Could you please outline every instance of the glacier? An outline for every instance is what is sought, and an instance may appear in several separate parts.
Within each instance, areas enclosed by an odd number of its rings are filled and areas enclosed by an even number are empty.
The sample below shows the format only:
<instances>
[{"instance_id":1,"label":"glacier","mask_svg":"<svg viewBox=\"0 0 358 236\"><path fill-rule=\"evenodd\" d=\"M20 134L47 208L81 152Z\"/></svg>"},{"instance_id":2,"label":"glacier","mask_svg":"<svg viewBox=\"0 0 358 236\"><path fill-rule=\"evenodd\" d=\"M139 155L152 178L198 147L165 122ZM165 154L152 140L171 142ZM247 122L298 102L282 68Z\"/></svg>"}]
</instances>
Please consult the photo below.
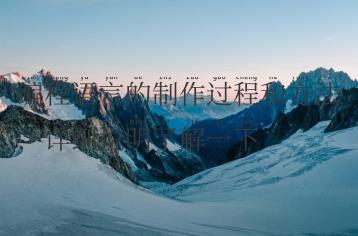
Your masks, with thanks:
<instances>
[{"instance_id":1,"label":"glacier","mask_svg":"<svg viewBox=\"0 0 358 236\"><path fill-rule=\"evenodd\" d=\"M322 122L306 132L300 131L278 145L268 147L245 158L210 169L185 179L174 185L153 192L130 182L120 174L98 160L87 156L71 145L64 145L62 153L56 147L48 149L46 139L32 144L23 144L23 152L14 158L0 160L0 198L3 204L0 205L0 235L61 235L65 234L88 235L271 235L332 234L355 235L358 231L358 178L356 170L358 166L358 144L355 140L358 132L358 126L330 133L322 132L329 122Z\"/></svg>"}]
</instances>

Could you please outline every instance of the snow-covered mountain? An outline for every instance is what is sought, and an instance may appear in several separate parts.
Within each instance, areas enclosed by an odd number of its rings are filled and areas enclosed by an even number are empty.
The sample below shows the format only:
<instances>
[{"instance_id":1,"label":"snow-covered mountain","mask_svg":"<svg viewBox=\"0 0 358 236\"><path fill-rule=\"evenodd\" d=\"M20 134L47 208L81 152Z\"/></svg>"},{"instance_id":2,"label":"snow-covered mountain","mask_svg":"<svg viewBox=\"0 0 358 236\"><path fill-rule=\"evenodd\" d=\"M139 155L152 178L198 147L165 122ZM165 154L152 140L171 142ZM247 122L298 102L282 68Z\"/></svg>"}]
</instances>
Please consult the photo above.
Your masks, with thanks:
<instances>
[{"instance_id":1,"label":"snow-covered mountain","mask_svg":"<svg viewBox=\"0 0 358 236\"><path fill-rule=\"evenodd\" d=\"M46 139L29 144L22 144L24 151L14 158L0 159L0 199L4 204L0 204L0 235L169 235L355 235L358 224L357 220L358 204L358 179L356 173L358 162L358 143L354 141L358 133L358 127L326 133L324 131L329 122L321 122L307 132L299 131L280 144L266 148L245 158L200 173L184 180L168 188L162 189L161 193L170 197L161 196L139 187L128 181L120 174L98 160L90 157L69 145L65 145L62 152L56 149L48 149Z\"/></svg>"},{"instance_id":2,"label":"snow-covered mountain","mask_svg":"<svg viewBox=\"0 0 358 236\"><path fill-rule=\"evenodd\" d=\"M356 139L358 135L358 127L327 133L323 132L328 127L329 121L318 124L307 132L300 130L292 136L280 144L269 147L241 159L205 171L181 181L170 188L164 189L161 192L169 196L199 204L205 202L215 202L224 205L231 204L237 211L235 218L239 227L248 228L267 233L267 235L311 234L316 235L356 235L358 227L358 179L357 174L358 158L358 143Z\"/></svg>"},{"instance_id":3,"label":"snow-covered mountain","mask_svg":"<svg viewBox=\"0 0 358 236\"><path fill-rule=\"evenodd\" d=\"M22 77L19 73L0 76L0 98L4 106L19 106L28 111L46 118L46 120L41 120L33 116L26 121L27 125L31 124L35 129L41 129L48 120L59 120L64 121L85 120L91 118L95 118L103 122L111 131L109 135L113 137L118 153L117 155L110 154L115 159L119 156L131 169L131 177L144 185L156 181L168 183L172 183L198 172L206 168L198 155L180 146L175 139L172 131L168 128L164 118L151 112L146 101L142 96L134 94L128 94L123 98L119 96L112 97L96 86L89 86L86 91L93 94L89 99L82 96L83 91L72 83L59 80L49 72L42 70L29 78ZM8 147L3 155L8 157L10 151L15 151L15 145L8 145L8 142L0 142L4 146ZM23 129L16 134L17 138L24 133ZM44 137L44 132L35 138ZM72 139L75 134L71 133L68 137ZM40 122L35 124L31 120L37 120ZM66 129L57 133L66 133Z\"/></svg>"},{"instance_id":4,"label":"snow-covered mountain","mask_svg":"<svg viewBox=\"0 0 358 236\"><path fill-rule=\"evenodd\" d=\"M55 80L49 74L21 82L7 81L0 84L0 91L4 97L0 103L0 160L0 219L0 235L356 235L358 227L358 179L356 174L358 150L356 139L358 132L358 89L343 90L334 100L334 105L329 98L316 105L298 105L290 111L281 111L271 127L262 130L256 141L262 141L257 149L251 144L249 152L239 152L235 154L238 160L194 174L203 169L201 160L194 154L180 146L171 135L157 132L157 128L167 128L164 118L153 114L141 96L130 94L123 98L109 98L96 89L94 99L83 99L74 89L72 84ZM29 86L39 81L56 96L66 99L83 114L84 118L75 120L50 119L45 102L38 103L45 109L40 110L13 105L28 102L32 91ZM149 127L149 134L145 134L145 140L137 147L128 142L125 127L138 117L142 118L143 123L134 123L134 127ZM60 136L64 144L60 149L50 143L61 142ZM152 188L153 193L136 183ZM253 105L251 111L263 112ZM167 185L180 179L184 179L171 186ZM215 149L221 145L216 142Z\"/></svg>"},{"instance_id":5,"label":"snow-covered mountain","mask_svg":"<svg viewBox=\"0 0 358 236\"><path fill-rule=\"evenodd\" d=\"M321 99L328 96L333 99L340 94L343 89L358 87L358 81L351 79L347 73L330 69L318 68L318 69L300 74L288 87L283 90L282 85L279 81L271 84L267 98L256 103L238 113L219 120L205 120L197 122L184 132L195 135L196 130L201 130L200 134L195 137L200 140L201 146L199 153L208 167L220 165L226 161L228 152L231 146L244 139L245 133L249 134L269 126L274 122L278 114L282 112L289 112L302 103L309 104L320 102Z\"/></svg>"},{"instance_id":6,"label":"snow-covered mountain","mask_svg":"<svg viewBox=\"0 0 358 236\"><path fill-rule=\"evenodd\" d=\"M150 109L154 112L165 117L169 127L175 130L176 133L179 134L186 128L190 127L194 122L201 121L207 119L221 119L228 116L235 114L243 110L249 106L247 105L242 105L238 106L235 102L228 105L220 105L207 103L210 101L210 97L206 96L201 100L197 101L197 105L194 105L194 97L191 93L186 96L186 105L184 105L184 97L177 98L177 101L175 106L171 104L163 104L161 105L152 101L149 102Z\"/></svg>"}]
</instances>

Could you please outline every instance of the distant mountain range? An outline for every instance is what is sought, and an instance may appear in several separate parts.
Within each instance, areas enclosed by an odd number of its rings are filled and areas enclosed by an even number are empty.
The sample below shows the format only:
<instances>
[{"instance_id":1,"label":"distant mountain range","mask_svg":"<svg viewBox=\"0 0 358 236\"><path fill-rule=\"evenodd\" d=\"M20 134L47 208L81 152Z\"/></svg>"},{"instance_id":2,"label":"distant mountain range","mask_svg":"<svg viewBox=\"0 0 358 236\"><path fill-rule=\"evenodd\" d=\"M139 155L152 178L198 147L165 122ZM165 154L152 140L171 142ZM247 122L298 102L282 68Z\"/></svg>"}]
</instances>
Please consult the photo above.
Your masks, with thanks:
<instances>
[{"instance_id":1,"label":"distant mountain range","mask_svg":"<svg viewBox=\"0 0 358 236\"><path fill-rule=\"evenodd\" d=\"M193 123L207 119L212 119L214 120L223 118L237 113L248 107L247 105L240 105L239 107L237 103L232 103L228 105L220 105L207 103L211 100L209 96L205 96L204 99L197 101L197 105L194 105L194 97L191 93L186 96L186 105L184 105L184 97L178 97L176 107L171 104L164 104L160 105L152 100L149 101L149 106L152 111L153 112L163 116L166 120L169 127L175 130L175 133L179 134L185 129L191 126Z\"/></svg>"},{"instance_id":2,"label":"distant mountain range","mask_svg":"<svg viewBox=\"0 0 358 236\"><path fill-rule=\"evenodd\" d=\"M245 135L252 133L260 129L270 126L280 112L288 112L301 103L309 104L318 102L328 95L332 100L344 89L354 88L358 86L358 82L351 79L345 72L337 72L332 69L317 68L319 69L305 73L301 73L283 92L282 85L279 81L271 84L268 90L269 92L267 98L262 100L238 113L218 120L209 120L199 121L183 132L196 135L196 139L200 139L200 148L198 152L208 167L216 166L226 162L228 152L230 147L242 140Z\"/></svg>"}]
</instances>

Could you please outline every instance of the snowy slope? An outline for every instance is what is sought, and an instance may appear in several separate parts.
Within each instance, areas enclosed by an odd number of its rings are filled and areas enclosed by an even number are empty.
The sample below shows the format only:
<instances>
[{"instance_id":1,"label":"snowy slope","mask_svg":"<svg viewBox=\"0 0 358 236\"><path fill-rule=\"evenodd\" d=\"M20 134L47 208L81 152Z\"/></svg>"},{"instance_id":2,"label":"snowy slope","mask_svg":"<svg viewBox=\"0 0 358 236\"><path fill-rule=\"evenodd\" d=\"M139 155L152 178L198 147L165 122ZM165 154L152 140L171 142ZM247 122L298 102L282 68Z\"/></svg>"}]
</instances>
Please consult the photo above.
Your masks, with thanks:
<instances>
[{"instance_id":1,"label":"snowy slope","mask_svg":"<svg viewBox=\"0 0 358 236\"><path fill-rule=\"evenodd\" d=\"M45 99L45 104L48 111L48 115L41 115L44 117L51 120L59 119L66 120L79 120L84 119L86 118L82 111L77 107L66 99L62 99L62 102L60 97L56 96L52 96L51 106L49 100L50 99L46 99L48 96L48 92L49 91L44 88L43 87L42 92L42 93Z\"/></svg>"},{"instance_id":2,"label":"snowy slope","mask_svg":"<svg viewBox=\"0 0 358 236\"><path fill-rule=\"evenodd\" d=\"M48 151L46 140L32 144L24 144L24 151L16 157L8 159L0 159L0 210L0 235L47 235L51 233L58 235L228 235L266 235L314 233L320 234L333 233L352 235L358 232L357 214L358 210L358 179L357 175L358 159L357 143L352 141L357 137L358 127L327 134L321 133L328 122L324 122L305 133L299 132L281 144L267 148L247 158L211 169L184 180L166 191L168 195L176 196L183 201L163 197L131 184L120 175L97 160L83 154L68 144L61 153L57 145Z\"/></svg>"},{"instance_id":3,"label":"snowy slope","mask_svg":"<svg viewBox=\"0 0 358 236\"><path fill-rule=\"evenodd\" d=\"M250 230L237 228L236 211L232 211L231 207L211 203L197 204L173 200L149 192L130 183L117 173L97 160L89 157L80 152L69 145L64 145L64 149L61 153L58 146L47 150L47 139L33 144L24 144L24 151L16 157L8 159L0 159L0 216L0 235L47 235L52 233L56 235L236 235L240 232ZM221 219L215 219L219 215Z\"/></svg>"},{"instance_id":4,"label":"snowy slope","mask_svg":"<svg viewBox=\"0 0 358 236\"><path fill-rule=\"evenodd\" d=\"M358 127L327 134L322 133L329 122L321 122L313 128L305 133L299 131L281 144L269 147L242 159L203 172L179 182L171 188L162 191L168 195L189 201L231 203L238 209L237 217L239 224L245 227L263 230L267 232L284 233L344 233L355 236L358 232L358 177L357 173L358 163Z\"/></svg>"}]
</instances>

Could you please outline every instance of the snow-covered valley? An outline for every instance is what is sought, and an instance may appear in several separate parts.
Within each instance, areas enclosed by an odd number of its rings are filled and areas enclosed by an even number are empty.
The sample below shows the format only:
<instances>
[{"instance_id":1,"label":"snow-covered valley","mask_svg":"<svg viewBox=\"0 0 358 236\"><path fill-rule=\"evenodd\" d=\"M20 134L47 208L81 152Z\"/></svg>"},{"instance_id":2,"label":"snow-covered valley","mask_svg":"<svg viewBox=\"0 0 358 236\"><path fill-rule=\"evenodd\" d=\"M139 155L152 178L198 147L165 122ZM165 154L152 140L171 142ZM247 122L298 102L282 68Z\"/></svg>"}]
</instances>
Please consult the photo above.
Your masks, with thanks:
<instances>
[{"instance_id":1,"label":"snow-covered valley","mask_svg":"<svg viewBox=\"0 0 358 236\"><path fill-rule=\"evenodd\" d=\"M138 187L98 160L85 155L71 145L65 145L62 152L55 146L48 150L47 139L31 144L23 144L23 153L13 158L0 160L0 218L0 235L61 235L66 234L89 235L229 235L328 234L332 233L351 235L358 233L358 178L356 172L358 161L357 127L326 134L322 133L328 122L322 122L310 130L304 133L300 131L279 145L272 146L242 159L197 174L160 191L163 195Z\"/></svg>"},{"instance_id":2,"label":"snow-covered valley","mask_svg":"<svg viewBox=\"0 0 358 236\"><path fill-rule=\"evenodd\" d=\"M0 207L0 235L27 235L76 233L76 235L113 235L124 234L129 235L206 234L213 232L211 228L199 225L214 221L214 210L203 206L171 199L157 195L134 185L109 167L104 165L100 161L89 157L75 149L70 145L65 145L62 152L54 147L48 151L46 140L33 144L24 146L23 153L13 159L0 159L0 186L1 190L0 197L2 203ZM194 211L196 216L190 217ZM222 232L222 229L214 232Z\"/></svg>"}]
</instances>

